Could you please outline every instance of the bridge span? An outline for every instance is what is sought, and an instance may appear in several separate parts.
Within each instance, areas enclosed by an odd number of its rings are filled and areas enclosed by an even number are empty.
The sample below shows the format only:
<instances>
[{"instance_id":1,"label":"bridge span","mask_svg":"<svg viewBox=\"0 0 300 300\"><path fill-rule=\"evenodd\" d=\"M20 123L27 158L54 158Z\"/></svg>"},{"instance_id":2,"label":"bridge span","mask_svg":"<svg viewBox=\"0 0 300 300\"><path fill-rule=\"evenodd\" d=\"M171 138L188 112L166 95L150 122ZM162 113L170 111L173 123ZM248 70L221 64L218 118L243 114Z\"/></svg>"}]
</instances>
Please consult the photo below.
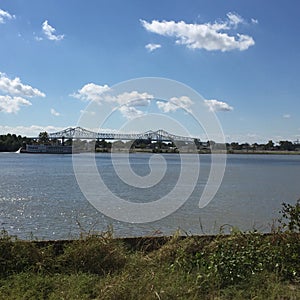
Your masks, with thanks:
<instances>
[{"instance_id":1,"label":"bridge span","mask_svg":"<svg viewBox=\"0 0 300 300\"><path fill-rule=\"evenodd\" d=\"M102 132L95 132L79 127L75 127L73 128L71 127L64 130L57 132L53 133L49 133L49 138L54 139L89 139L98 140L96 139L103 140L101 139L108 140L135 140L142 139L147 140L149 139L155 141L168 142L175 141L192 142L196 139L201 140L197 138L181 136L172 134L166 131L161 129L156 131L151 130L143 133L116 133L110 132L112 133Z\"/></svg>"}]
</instances>

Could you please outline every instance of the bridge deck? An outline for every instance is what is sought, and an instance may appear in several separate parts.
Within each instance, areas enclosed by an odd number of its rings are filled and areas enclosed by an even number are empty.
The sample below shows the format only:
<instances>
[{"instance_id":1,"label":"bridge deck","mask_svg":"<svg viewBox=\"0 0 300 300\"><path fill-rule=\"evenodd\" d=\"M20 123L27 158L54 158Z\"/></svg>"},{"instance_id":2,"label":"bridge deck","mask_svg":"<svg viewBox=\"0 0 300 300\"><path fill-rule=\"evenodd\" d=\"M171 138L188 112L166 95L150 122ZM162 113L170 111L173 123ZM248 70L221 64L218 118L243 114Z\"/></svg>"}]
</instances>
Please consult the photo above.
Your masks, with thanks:
<instances>
[{"instance_id":1,"label":"bridge deck","mask_svg":"<svg viewBox=\"0 0 300 300\"><path fill-rule=\"evenodd\" d=\"M193 142L196 138L176 135L171 134L164 130L149 131L142 133L118 133L96 132L90 131L80 127L73 128L68 128L64 130L57 132L49 134L49 137L53 139L55 138L59 139L63 138L68 139L98 139L103 140L101 139L110 140L130 140L145 139L145 140L149 139L159 141L178 141Z\"/></svg>"}]
</instances>

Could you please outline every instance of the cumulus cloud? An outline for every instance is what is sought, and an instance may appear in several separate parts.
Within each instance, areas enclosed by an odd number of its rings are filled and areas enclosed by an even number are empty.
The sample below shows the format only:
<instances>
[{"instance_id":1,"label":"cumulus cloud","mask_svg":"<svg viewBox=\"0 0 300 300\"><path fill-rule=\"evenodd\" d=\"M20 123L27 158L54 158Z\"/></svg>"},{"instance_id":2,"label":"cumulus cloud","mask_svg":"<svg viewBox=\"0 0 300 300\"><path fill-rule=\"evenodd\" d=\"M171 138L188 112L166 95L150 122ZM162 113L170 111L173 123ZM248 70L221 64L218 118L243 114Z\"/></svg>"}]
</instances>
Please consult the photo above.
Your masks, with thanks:
<instances>
[{"instance_id":1,"label":"cumulus cloud","mask_svg":"<svg viewBox=\"0 0 300 300\"><path fill-rule=\"evenodd\" d=\"M145 92L140 92L136 91L126 92L119 94L115 95L112 89L107 85L99 85L92 83L88 83L75 93L70 95L70 96L74 97L83 101L93 101L99 104L110 103L116 106L117 110L119 110L125 118L132 119L144 113L140 110L136 109L136 107L144 107L149 105L151 99L153 99L153 95L151 95Z\"/></svg>"},{"instance_id":2,"label":"cumulus cloud","mask_svg":"<svg viewBox=\"0 0 300 300\"><path fill-rule=\"evenodd\" d=\"M51 108L50 111L51 114L55 116L60 116L60 113L58 112L53 108Z\"/></svg>"},{"instance_id":3,"label":"cumulus cloud","mask_svg":"<svg viewBox=\"0 0 300 300\"><path fill-rule=\"evenodd\" d=\"M42 28L43 32L45 35L49 40L58 41L63 39L64 37L64 35L55 35L56 29L49 24L48 21L49 20L45 20L42 25Z\"/></svg>"},{"instance_id":4,"label":"cumulus cloud","mask_svg":"<svg viewBox=\"0 0 300 300\"><path fill-rule=\"evenodd\" d=\"M0 90L11 95L14 95L24 97L45 97L45 94L38 90L39 89L34 88L29 85L26 85L21 82L20 78L17 77L13 79L8 78L5 74L0 72Z\"/></svg>"},{"instance_id":5,"label":"cumulus cloud","mask_svg":"<svg viewBox=\"0 0 300 300\"><path fill-rule=\"evenodd\" d=\"M140 93L136 91L131 91L133 92L125 92L116 96L117 97L112 97L111 100L115 102L119 105L118 109L125 118L131 120L144 115L145 113L141 110L140 110L135 107L145 107L149 105L151 101L149 100L153 98L153 96L147 93Z\"/></svg>"},{"instance_id":6,"label":"cumulus cloud","mask_svg":"<svg viewBox=\"0 0 300 300\"><path fill-rule=\"evenodd\" d=\"M291 115L289 114L285 114L282 116L284 119L288 119L291 118Z\"/></svg>"},{"instance_id":7,"label":"cumulus cloud","mask_svg":"<svg viewBox=\"0 0 300 300\"><path fill-rule=\"evenodd\" d=\"M122 106L118 109L125 118L131 120L144 115L144 112L135 108L136 107L130 106L125 105L123 106Z\"/></svg>"},{"instance_id":8,"label":"cumulus cloud","mask_svg":"<svg viewBox=\"0 0 300 300\"><path fill-rule=\"evenodd\" d=\"M136 107L146 107L150 105L150 101L155 98L154 96L146 92L130 91L132 92L124 92L120 94L115 95L112 90L108 85L101 86L93 83L90 83L83 86L77 93L70 95L76 98L85 101L94 101L100 104L105 103L110 103L116 106L116 109L121 112L122 115L128 119L132 119L144 115L143 111ZM180 108L190 111L190 108L193 103L191 99L185 95L181 97L174 97L170 98L167 102L159 101L156 102L158 108L167 113L169 112L173 112Z\"/></svg>"},{"instance_id":9,"label":"cumulus cloud","mask_svg":"<svg viewBox=\"0 0 300 300\"><path fill-rule=\"evenodd\" d=\"M31 85L26 85L21 82L20 78L17 77L13 79L8 78L6 74L0 72L0 90L6 95L0 95L0 111L7 113L16 113L19 111L21 106L29 106L33 104L29 101L24 98L39 97L45 97L45 94L37 89L30 86Z\"/></svg>"},{"instance_id":10,"label":"cumulus cloud","mask_svg":"<svg viewBox=\"0 0 300 300\"><path fill-rule=\"evenodd\" d=\"M204 100L204 104L209 108L209 110L214 112L217 111L232 111L233 109L233 107L229 106L227 103L213 99L211 100Z\"/></svg>"},{"instance_id":11,"label":"cumulus cloud","mask_svg":"<svg viewBox=\"0 0 300 300\"><path fill-rule=\"evenodd\" d=\"M98 102L102 100L103 100L103 93L110 91L110 87L107 85L102 85L104 86L93 84L95 83L89 83L85 85L81 88L81 89L76 92L78 93L71 94L71 96L84 101L93 101Z\"/></svg>"},{"instance_id":12,"label":"cumulus cloud","mask_svg":"<svg viewBox=\"0 0 300 300\"><path fill-rule=\"evenodd\" d=\"M5 134L9 133L30 137L38 137L39 133L45 131L49 133L54 132L60 131L66 128L62 127L48 126L30 125L32 126L14 126L0 125L0 134Z\"/></svg>"},{"instance_id":13,"label":"cumulus cloud","mask_svg":"<svg viewBox=\"0 0 300 300\"><path fill-rule=\"evenodd\" d=\"M125 92L116 96L117 97L112 97L111 100L116 102L120 105L124 105L125 104L128 106L148 106L150 102L150 98L151 99L154 97L146 92L142 93L135 91L131 91L133 92Z\"/></svg>"},{"instance_id":14,"label":"cumulus cloud","mask_svg":"<svg viewBox=\"0 0 300 300\"><path fill-rule=\"evenodd\" d=\"M191 49L204 49L208 51L214 51L218 50L223 52L237 49L241 51L246 50L255 44L254 39L250 36L238 33L234 36L224 32L227 30L235 29L239 24L244 22L243 18L236 14L232 13L227 13L227 20L223 22L219 22L198 24L189 24L182 21L178 22L172 21L164 21L152 20L150 23L144 20L140 20L143 27L148 31L164 36L176 38L176 44L184 45Z\"/></svg>"},{"instance_id":15,"label":"cumulus cloud","mask_svg":"<svg viewBox=\"0 0 300 300\"><path fill-rule=\"evenodd\" d=\"M20 110L20 106L28 106L32 105L31 102L21 97L12 97L8 95L2 96L0 94L0 111L2 111L6 113L16 113Z\"/></svg>"},{"instance_id":16,"label":"cumulus cloud","mask_svg":"<svg viewBox=\"0 0 300 300\"><path fill-rule=\"evenodd\" d=\"M7 20L10 20L15 18L15 15L12 15L6 11L5 11L1 9L0 10L0 24L2 24L6 23Z\"/></svg>"},{"instance_id":17,"label":"cumulus cloud","mask_svg":"<svg viewBox=\"0 0 300 300\"><path fill-rule=\"evenodd\" d=\"M116 95L115 96L111 88L107 85L103 85L103 86L92 83L88 83L75 93L70 95L71 96L84 101L92 101L100 103L106 102L115 103L119 105L136 106L147 106L150 100L154 97L147 93L141 93L137 91L126 92Z\"/></svg>"},{"instance_id":18,"label":"cumulus cloud","mask_svg":"<svg viewBox=\"0 0 300 300\"><path fill-rule=\"evenodd\" d=\"M157 49L161 48L161 45L160 44L156 44L150 43L146 45L145 48L150 52L152 52Z\"/></svg>"},{"instance_id":19,"label":"cumulus cloud","mask_svg":"<svg viewBox=\"0 0 300 300\"><path fill-rule=\"evenodd\" d=\"M189 97L185 96L180 96L182 97L173 97L168 100L170 101L158 101L156 102L159 109L166 113L171 112L173 112L180 108L181 108L187 111L191 111L190 108L193 103L193 102Z\"/></svg>"}]
</instances>

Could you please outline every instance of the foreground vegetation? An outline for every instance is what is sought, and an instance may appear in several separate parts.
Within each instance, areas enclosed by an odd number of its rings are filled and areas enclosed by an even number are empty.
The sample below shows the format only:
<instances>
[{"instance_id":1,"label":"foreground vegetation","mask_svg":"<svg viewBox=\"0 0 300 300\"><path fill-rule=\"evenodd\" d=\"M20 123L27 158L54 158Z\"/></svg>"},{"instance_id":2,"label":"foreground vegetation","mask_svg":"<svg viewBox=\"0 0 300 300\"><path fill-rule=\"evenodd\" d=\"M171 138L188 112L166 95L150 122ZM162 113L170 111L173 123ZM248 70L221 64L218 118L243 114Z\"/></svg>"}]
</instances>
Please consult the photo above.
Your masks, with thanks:
<instances>
[{"instance_id":1,"label":"foreground vegetation","mask_svg":"<svg viewBox=\"0 0 300 300\"><path fill-rule=\"evenodd\" d=\"M235 230L229 235L183 237L177 234L172 237L125 239L113 239L111 232L86 236L74 241L41 242L29 241L21 241L10 236L3 230L0 240L0 299L300 299L300 237L299 233L300 223L300 202L293 206L286 203L282 210L281 227L267 235L256 232L243 233Z\"/></svg>"}]
</instances>

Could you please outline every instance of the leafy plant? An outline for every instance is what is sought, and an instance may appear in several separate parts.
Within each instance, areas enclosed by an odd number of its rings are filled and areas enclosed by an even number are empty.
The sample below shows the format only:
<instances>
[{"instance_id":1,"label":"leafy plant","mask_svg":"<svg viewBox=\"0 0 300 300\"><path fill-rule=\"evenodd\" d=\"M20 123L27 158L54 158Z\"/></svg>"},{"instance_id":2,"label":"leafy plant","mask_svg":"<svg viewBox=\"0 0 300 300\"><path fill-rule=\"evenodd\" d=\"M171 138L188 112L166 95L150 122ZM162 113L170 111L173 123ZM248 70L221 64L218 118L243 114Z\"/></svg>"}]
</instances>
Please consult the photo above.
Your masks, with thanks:
<instances>
[{"instance_id":1,"label":"leafy plant","mask_svg":"<svg viewBox=\"0 0 300 300\"><path fill-rule=\"evenodd\" d=\"M283 208L280 212L282 216L279 220L279 221L283 226L283 228L287 228L289 230L293 232L300 232L300 199L298 199L295 205L290 204L286 203L282 203Z\"/></svg>"}]
</instances>

